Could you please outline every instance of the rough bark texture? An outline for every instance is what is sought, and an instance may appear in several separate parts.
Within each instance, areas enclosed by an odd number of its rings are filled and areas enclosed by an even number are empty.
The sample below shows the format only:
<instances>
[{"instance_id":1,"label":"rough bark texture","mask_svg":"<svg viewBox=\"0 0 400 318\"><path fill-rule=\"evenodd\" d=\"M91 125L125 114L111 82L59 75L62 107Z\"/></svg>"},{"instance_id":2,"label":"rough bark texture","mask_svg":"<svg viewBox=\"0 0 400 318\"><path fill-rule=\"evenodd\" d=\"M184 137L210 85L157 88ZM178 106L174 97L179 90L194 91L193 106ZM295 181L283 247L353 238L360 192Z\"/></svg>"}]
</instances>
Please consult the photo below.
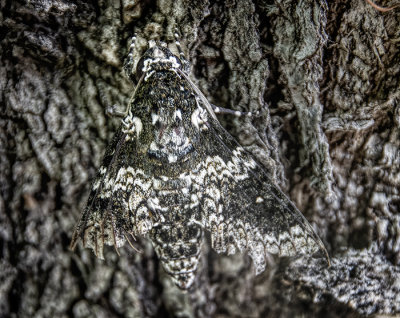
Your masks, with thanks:
<instances>
[{"instance_id":1,"label":"rough bark texture","mask_svg":"<svg viewBox=\"0 0 400 318\"><path fill-rule=\"evenodd\" d=\"M298 316L353 317L375 314L395 315L400 313L400 53L400 9L380 13L364 0L326 2L322 0L288 1L238 0L234 1L134 0L90 2L55 0L1 1L0 114L0 317L257 317ZM314 225L330 252L333 265L328 269L320 259L272 259L269 270L255 277L249 258L241 255L221 256L204 247L203 268L193 292L183 293L175 287L161 269L150 244L144 238L137 242L142 255L125 246L119 258L111 247L106 252L106 261L100 261L88 250L69 251L68 246L75 223L86 202L89 186L119 120L106 118L105 109L113 104L124 109L134 88L121 70L133 32L138 34L138 57L150 38L172 41L173 27L180 29L185 50L192 64L192 77L212 103L224 107L261 113L256 119L220 118L223 124L264 166ZM390 7L390 0L379 4Z\"/></svg>"}]
</instances>

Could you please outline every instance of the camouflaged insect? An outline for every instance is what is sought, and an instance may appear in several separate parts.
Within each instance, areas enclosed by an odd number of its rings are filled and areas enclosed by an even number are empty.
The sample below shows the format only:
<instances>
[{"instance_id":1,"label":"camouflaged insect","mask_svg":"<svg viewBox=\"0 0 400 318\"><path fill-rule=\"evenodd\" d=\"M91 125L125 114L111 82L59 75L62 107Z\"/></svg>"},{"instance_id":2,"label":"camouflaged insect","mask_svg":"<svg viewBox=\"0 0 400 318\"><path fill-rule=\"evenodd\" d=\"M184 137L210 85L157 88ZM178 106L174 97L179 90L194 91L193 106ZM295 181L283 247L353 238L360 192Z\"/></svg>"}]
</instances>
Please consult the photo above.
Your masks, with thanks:
<instances>
[{"instance_id":1,"label":"camouflaged insect","mask_svg":"<svg viewBox=\"0 0 400 318\"><path fill-rule=\"evenodd\" d=\"M72 238L71 249L75 248L78 241L82 237L84 246L92 249L98 257L103 258L103 244L121 247L131 237L148 235L165 270L181 289L188 289L194 281L205 231L211 232L211 246L218 252L231 254L247 250L253 261L257 275L264 270L266 252L287 256L300 253L309 254L321 251L327 255L323 244L310 225L294 205L269 178L264 171L219 123L210 104L188 77L188 65L177 40L176 45L181 57L174 56L164 43L151 41L150 46L137 65L136 72L138 83L121 126L107 150L101 167L92 187L88 202ZM131 60L128 64L128 76L133 77ZM128 58L132 57L132 48Z\"/></svg>"}]
</instances>

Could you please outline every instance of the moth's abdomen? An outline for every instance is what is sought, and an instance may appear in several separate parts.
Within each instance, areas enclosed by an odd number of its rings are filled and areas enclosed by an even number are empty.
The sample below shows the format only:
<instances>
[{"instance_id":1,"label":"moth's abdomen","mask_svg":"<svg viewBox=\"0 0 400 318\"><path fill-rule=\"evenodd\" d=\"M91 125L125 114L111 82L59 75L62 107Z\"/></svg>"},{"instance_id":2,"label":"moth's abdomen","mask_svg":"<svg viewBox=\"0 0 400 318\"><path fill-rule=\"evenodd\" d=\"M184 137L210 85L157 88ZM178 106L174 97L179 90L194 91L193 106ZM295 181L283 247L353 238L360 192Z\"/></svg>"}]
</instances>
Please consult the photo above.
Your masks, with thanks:
<instances>
[{"instance_id":1,"label":"moth's abdomen","mask_svg":"<svg viewBox=\"0 0 400 318\"><path fill-rule=\"evenodd\" d=\"M199 262L200 255L203 236L203 232L200 226L194 223L190 222L186 224L163 224L154 228L151 232L151 238L156 252L162 264L164 269L172 278L176 285L182 289L188 289L194 281Z\"/></svg>"},{"instance_id":2,"label":"moth's abdomen","mask_svg":"<svg viewBox=\"0 0 400 318\"><path fill-rule=\"evenodd\" d=\"M193 191L193 186L190 176L181 175L179 178L172 178L164 175L154 179L153 188L156 190L154 199L150 200L150 207L157 217L158 221L153 227L150 233L150 237L156 252L166 272L171 275L176 285L183 289L188 289L193 283L198 265L203 237L203 231L201 227L201 215L199 212L200 207L197 196Z\"/></svg>"}]
</instances>

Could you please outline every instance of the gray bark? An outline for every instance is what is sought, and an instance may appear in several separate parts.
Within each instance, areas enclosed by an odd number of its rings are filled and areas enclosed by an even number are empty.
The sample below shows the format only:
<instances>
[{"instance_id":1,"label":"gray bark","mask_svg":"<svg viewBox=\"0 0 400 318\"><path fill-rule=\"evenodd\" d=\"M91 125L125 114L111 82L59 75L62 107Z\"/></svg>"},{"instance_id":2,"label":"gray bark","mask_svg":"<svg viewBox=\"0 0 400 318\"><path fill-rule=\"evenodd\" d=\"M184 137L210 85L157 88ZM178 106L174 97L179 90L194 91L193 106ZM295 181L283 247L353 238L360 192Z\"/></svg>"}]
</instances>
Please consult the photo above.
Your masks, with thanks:
<instances>
[{"instance_id":1,"label":"gray bark","mask_svg":"<svg viewBox=\"0 0 400 318\"><path fill-rule=\"evenodd\" d=\"M399 57L400 9L381 12L363 0L333 2L328 5L325 1L274 1L252 0L230 1L104 1L90 3L55 0L12 1L1 0L0 112L0 317L272 317L396 315L400 313L400 62ZM210 102L223 107L262 114L251 119L223 117L220 121L258 160L316 228L331 256L332 266L328 269L322 259L271 259L269 268L259 276L254 275L250 259L244 255L218 256L205 245L201 272L193 290L185 294L176 288L162 270L151 246L144 237L135 243L144 252L140 254L127 247L122 248L120 258L111 247L105 251L106 261L97 260L91 251L80 248L74 254L67 249L73 228L86 202L91 180L95 175L106 146L119 124L119 119L106 117L106 108L115 104L123 110L134 88L121 70L133 32L138 34L138 57L152 38L172 43L175 26L181 31L183 48L192 65L192 77ZM390 7L390 0L380 4Z\"/></svg>"}]
</instances>

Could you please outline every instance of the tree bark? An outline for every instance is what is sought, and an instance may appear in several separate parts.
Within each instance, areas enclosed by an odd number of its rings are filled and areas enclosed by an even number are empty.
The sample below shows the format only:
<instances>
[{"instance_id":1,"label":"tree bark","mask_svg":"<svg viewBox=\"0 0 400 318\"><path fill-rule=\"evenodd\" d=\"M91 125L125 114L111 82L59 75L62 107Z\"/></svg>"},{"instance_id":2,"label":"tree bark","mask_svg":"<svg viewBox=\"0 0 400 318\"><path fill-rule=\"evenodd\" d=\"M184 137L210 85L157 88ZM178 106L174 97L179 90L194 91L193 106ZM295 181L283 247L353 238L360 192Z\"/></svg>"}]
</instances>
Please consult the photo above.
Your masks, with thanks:
<instances>
[{"instance_id":1,"label":"tree bark","mask_svg":"<svg viewBox=\"0 0 400 318\"><path fill-rule=\"evenodd\" d=\"M0 113L0 317L274 317L394 315L400 313L400 54L400 9L396 8L385 12L365 0L339 1L328 4L324 1L254 0L208 1L132 0L91 2L54 0L13 1L1 0ZM120 257L111 247L105 250L105 261L97 260L92 252L79 247L75 253L68 250L73 227L85 205L91 181L96 173L108 142L119 125L119 118L106 118L106 108L115 105L123 111L134 88L122 70L132 34L137 33L136 60L144 51L150 38L172 43L175 26L179 29L184 50L191 64L192 78L212 104L260 114L249 119L220 117L224 126L266 169L274 181L287 193L317 230L330 253L332 266L328 268L321 258L280 259L272 256L268 269L255 277L249 257L244 255L225 256L216 254L205 245L196 286L188 292L179 291L162 270L149 241L140 237L136 243L142 254L127 247L120 249ZM394 2L382 1L379 6L390 7Z\"/></svg>"}]
</instances>

